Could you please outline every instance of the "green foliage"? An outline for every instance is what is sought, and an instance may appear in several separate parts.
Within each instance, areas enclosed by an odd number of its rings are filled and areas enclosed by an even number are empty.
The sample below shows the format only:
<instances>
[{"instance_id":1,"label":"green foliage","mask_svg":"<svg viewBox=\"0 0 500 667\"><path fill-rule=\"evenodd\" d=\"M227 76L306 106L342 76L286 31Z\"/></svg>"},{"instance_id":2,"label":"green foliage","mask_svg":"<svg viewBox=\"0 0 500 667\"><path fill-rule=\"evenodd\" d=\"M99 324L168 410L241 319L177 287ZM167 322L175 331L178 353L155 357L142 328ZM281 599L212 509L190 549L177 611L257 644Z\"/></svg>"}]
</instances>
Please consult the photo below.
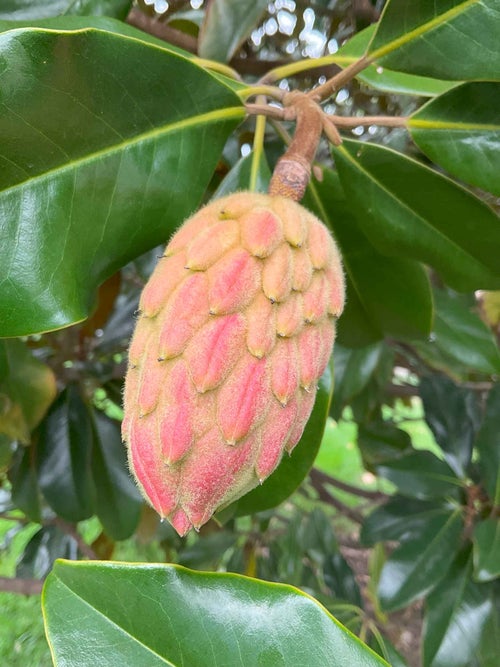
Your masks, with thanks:
<instances>
[{"instance_id":1,"label":"green foliage","mask_svg":"<svg viewBox=\"0 0 500 667\"><path fill-rule=\"evenodd\" d=\"M0 519L10 520L0 546L2 558L16 546L17 562L1 571L22 584L46 578L43 602L47 635L56 665L300 665L406 665L388 637L394 610L422 613L422 667L496 667L499 651L500 361L498 324L484 306L480 291L499 289L500 0L387 0L378 21L365 28L346 3L319 3L292 26L289 10L266 11L267 2L214 1L200 11L174 2L149 35L124 22L132 3L120 0L30 2L9 0L0 9L1 105L0 235L2 250L0 277L0 461ZM120 430L122 381L140 290L156 264L160 244L202 203L243 188L266 192L274 164L286 149L293 113L279 118L283 89L307 90L317 83L295 46L308 50L320 34L341 46L314 62L317 66L345 68L328 91L319 86L325 109L342 136L342 144L321 144L303 204L326 222L342 249L348 298L339 325L333 368L324 373L312 416L296 449L265 483L223 511L198 534L181 539L144 507L129 475ZM347 480L331 467L328 448L341 430L350 433L365 471ZM257 124L244 103L256 93L276 100ZM189 46L197 34L197 56L159 38L165 29L187 30L179 42ZM352 557L345 545L358 538L370 554L369 566ZM175 565L105 563L116 557L171 562ZM336 420L314 465L329 414ZM153 10L140 2L129 17L138 11L146 25ZM282 81L282 88L250 87L264 73L266 85ZM311 42L301 25L315 15ZM262 69L270 58L281 62L271 73ZM67 562L91 555L102 559L94 563ZM371 581L360 589L357 582L369 573Z\"/></svg>"}]
</instances>

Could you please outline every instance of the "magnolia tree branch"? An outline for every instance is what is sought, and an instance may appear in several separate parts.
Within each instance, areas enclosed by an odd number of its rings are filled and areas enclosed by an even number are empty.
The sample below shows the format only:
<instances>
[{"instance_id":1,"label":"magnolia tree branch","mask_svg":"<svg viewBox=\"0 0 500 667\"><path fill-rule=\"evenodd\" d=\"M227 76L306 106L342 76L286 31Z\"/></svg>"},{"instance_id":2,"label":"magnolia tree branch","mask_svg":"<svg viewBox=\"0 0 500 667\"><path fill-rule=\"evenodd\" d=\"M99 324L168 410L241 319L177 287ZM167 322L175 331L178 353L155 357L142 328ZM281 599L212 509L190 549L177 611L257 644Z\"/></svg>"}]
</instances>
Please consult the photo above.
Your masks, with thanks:
<instances>
[{"instance_id":1,"label":"magnolia tree branch","mask_svg":"<svg viewBox=\"0 0 500 667\"><path fill-rule=\"evenodd\" d=\"M22 595L36 595L41 593L43 586L43 580L33 579L24 579L18 578L0 577L0 591L5 592L14 593Z\"/></svg>"}]
</instances>

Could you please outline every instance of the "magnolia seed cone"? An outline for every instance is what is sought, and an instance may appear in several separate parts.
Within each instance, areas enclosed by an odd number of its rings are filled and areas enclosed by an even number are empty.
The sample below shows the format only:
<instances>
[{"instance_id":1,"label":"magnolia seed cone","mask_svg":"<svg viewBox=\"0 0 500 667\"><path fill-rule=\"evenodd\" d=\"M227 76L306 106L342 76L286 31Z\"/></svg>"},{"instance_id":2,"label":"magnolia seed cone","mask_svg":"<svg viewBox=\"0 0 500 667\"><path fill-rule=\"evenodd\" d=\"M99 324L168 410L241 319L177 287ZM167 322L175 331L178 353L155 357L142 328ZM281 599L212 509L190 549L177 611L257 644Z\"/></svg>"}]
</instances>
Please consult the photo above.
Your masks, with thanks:
<instances>
[{"instance_id":1,"label":"magnolia seed cone","mask_svg":"<svg viewBox=\"0 0 500 667\"><path fill-rule=\"evenodd\" d=\"M129 351L129 367L125 381L123 438L127 444L130 467L147 501L183 535L207 522L214 512L248 492L272 473L286 451L290 453L299 440L313 407L318 381L330 358L335 334L335 320L343 309L344 280L338 251L326 227L299 204L279 196L242 192L211 202L187 221L173 236L141 296L139 317Z\"/></svg>"}]
</instances>

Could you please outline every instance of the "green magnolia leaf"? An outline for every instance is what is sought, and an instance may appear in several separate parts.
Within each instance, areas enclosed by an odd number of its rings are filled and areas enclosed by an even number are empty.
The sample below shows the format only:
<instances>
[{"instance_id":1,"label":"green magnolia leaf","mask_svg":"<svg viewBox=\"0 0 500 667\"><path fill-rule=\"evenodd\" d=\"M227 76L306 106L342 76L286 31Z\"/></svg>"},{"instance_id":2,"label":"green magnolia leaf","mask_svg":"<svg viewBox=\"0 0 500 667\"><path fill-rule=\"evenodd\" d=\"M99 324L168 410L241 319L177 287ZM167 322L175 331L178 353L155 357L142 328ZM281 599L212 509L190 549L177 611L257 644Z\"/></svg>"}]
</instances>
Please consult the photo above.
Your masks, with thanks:
<instances>
[{"instance_id":1,"label":"green magnolia leaf","mask_svg":"<svg viewBox=\"0 0 500 667\"><path fill-rule=\"evenodd\" d=\"M470 580L471 568L470 551L462 550L441 581L426 599L423 638L423 667L467 667L471 665L484 665L482 661L476 662L482 637L485 631L487 622L494 613L491 597L486 586L477 584Z\"/></svg>"},{"instance_id":2,"label":"green magnolia leaf","mask_svg":"<svg viewBox=\"0 0 500 667\"><path fill-rule=\"evenodd\" d=\"M96 491L95 496L95 512L103 525L107 534L115 540L122 540L131 536L139 523L142 505L142 498L128 471L125 448L122 443L119 425L116 421L112 420L97 410L93 410L92 417L94 433L91 466Z\"/></svg>"},{"instance_id":3,"label":"green magnolia leaf","mask_svg":"<svg viewBox=\"0 0 500 667\"><path fill-rule=\"evenodd\" d=\"M212 0L208 6L205 14L205 18L200 31L198 43L198 52L201 57L223 62L228 62L251 32L267 8L267 0Z\"/></svg>"},{"instance_id":4,"label":"green magnolia leaf","mask_svg":"<svg viewBox=\"0 0 500 667\"><path fill-rule=\"evenodd\" d=\"M335 420L339 419L345 406L367 386L380 361L383 350L382 343L376 343L359 349L349 349L336 342L334 350L335 366L335 390L332 405L332 415Z\"/></svg>"},{"instance_id":5,"label":"green magnolia leaf","mask_svg":"<svg viewBox=\"0 0 500 667\"><path fill-rule=\"evenodd\" d=\"M319 449L328 416L329 408L333 391L333 371L328 365L319 383L314 408L305 428L303 435L290 456L285 456L278 467L262 484L222 511L221 520L226 517L247 515L273 508L285 500L295 491L305 478L313 464Z\"/></svg>"},{"instance_id":6,"label":"green magnolia leaf","mask_svg":"<svg viewBox=\"0 0 500 667\"><path fill-rule=\"evenodd\" d=\"M78 555L77 544L74 538L63 532L58 526L44 526L34 534L27 544L21 556L18 561L16 569L16 576L22 578L31 578L42 579L47 575L51 568L54 561L58 558L76 559Z\"/></svg>"},{"instance_id":7,"label":"green magnolia leaf","mask_svg":"<svg viewBox=\"0 0 500 667\"><path fill-rule=\"evenodd\" d=\"M377 508L363 522L360 538L363 545L371 546L380 541L402 541L411 539L425 531L430 520L437 517L449 516L450 507L433 501L423 501L405 497L401 495L395 495L382 506Z\"/></svg>"},{"instance_id":8,"label":"green magnolia leaf","mask_svg":"<svg viewBox=\"0 0 500 667\"><path fill-rule=\"evenodd\" d=\"M0 327L0 334L11 336L57 328L84 319L89 313L98 284L131 259L162 242L185 217L195 209L211 175L226 137L243 115L243 108L234 93L192 62L176 54L133 39L92 29L75 32L58 32L29 29L0 33L0 53L4 59L3 88L3 109L0 113L0 132L4 138L0 174L0 243L5 249L0 280L4 280L0 305L4 314Z\"/></svg>"},{"instance_id":9,"label":"green magnolia leaf","mask_svg":"<svg viewBox=\"0 0 500 667\"><path fill-rule=\"evenodd\" d=\"M483 189L496 195L500 195L500 82L470 82L459 86L429 102L412 115L408 122L408 127L414 141L424 153L450 173L465 182Z\"/></svg>"},{"instance_id":10,"label":"green magnolia leaf","mask_svg":"<svg viewBox=\"0 0 500 667\"><path fill-rule=\"evenodd\" d=\"M481 582L489 581L497 578L500 574L500 522L498 518L492 517L477 524L475 528L473 540L474 544L474 577L476 581Z\"/></svg>"},{"instance_id":11,"label":"green magnolia leaf","mask_svg":"<svg viewBox=\"0 0 500 667\"><path fill-rule=\"evenodd\" d=\"M450 180L418 162L390 149L369 143L344 140L343 144L333 149L335 160L344 189L361 228L375 248L380 252L400 258L407 257L429 264L439 271L449 285L460 291L466 291L482 287L494 289L500 285L500 265L496 250L500 243L500 224L498 216L483 202Z\"/></svg>"},{"instance_id":12,"label":"green magnolia leaf","mask_svg":"<svg viewBox=\"0 0 500 667\"><path fill-rule=\"evenodd\" d=\"M432 590L445 575L457 552L461 542L463 523L460 509L446 514L431 517L415 539L408 539L392 553L382 569L378 590L381 607L386 611L393 611L407 605L415 599L422 597Z\"/></svg>"},{"instance_id":13,"label":"green magnolia leaf","mask_svg":"<svg viewBox=\"0 0 500 667\"><path fill-rule=\"evenodd\" d=\"M491 390L488 397L484 419L476 439L475 446L479 454L479 465L482 475L483 483L491 498L496 505L500 505L500 383L496 383Z\"/></svg>"},{"instance_id":14,"label":"green magnolia leaf","mask_svg":"<svg viewBox=\"0 0 500 667\"><path fill-rule=\"evenodd\" d=\"M404 94L427 97L432 97L443 93L458 84L453 81L446 81L409 74L405 74L372 64L368 66L356 75L357 79L375 89L395 94ZM365 54L369 44L378 25L374 24L356 34L341 47L338 52L332 55L332 61L342 67L346 67L355 62Z\"/></svg>"},{"instance_id":15,"label":"green magnolia leaf","mask_svg":"<svg viewBox=\"0 0 500 667\"><path fill-rule=\"evenodd\" d=\"M51 369L33 356L25 344L17 340L0 340L0 434L4 434L12 440L17 440L23 443L30 443L30 433L40 422L56 395L57 391L55 377Z\"/></svg>"},{"instance_id":16,"label":"green magnolia leaf","mask_svg":"<svg viewBox=\"0 0 500 667\"><path fill-rule=\"evenodd\" d=\"M14 21L42 19L62 15L75 15L112 16L124 20L130 9L132 0L39 0L34 2L30 0L2 0L0 12L0 18Z\"/></svg>"},{"instance_id":17,"label":"green magnolia leaf","mask_svg":"<svg viewBox=\"0 0 500 667\"><path fill-rule=\"evenodd\" d=\"M124 663L140 667L148 667L183 664L191 667L254 666L321 667L328 665L372 667L388 665L343 627L315 600L291 586L269 583L232 574L201 573L170 565L138 565L111 563L74 563L58 561L46 582L42 599L47 635L56 667L114 667Z\"/></svg>"},{"instance_id":18,"label":"green magnolia leaf","mask_svg":"<svg viewBox=\"0 0 500 667\"><path fill-rule=\"evenodd\" d=\"M255 186L253 189L257 192L266 193L269 185L271 174L265 155L263 152L257 157L253 151L246 156L242 157L234 166L225 177L217 189L214 195L214 199L222 197L238 191L251 189L250 185L251 183L253 171L255 170Z\"/></svg>"},{"instance_id":19,"label":"green magnolia leaf","mask_svg":"<svg viewBox=\"0 0 500 667\"><path fill-rule=\"evenodd\" d=\"M416 341L416 349L426 360L430 360L432 365L449 372L453 375L458 373L459 377L474 371L489 374L495 374L500 372L500 351L490 328L486 326L479 316L475 313L459 299L438 288L433 289L436 307L433 331L428 342Z\"/></svg>"},{"instance_id":20,"label":"green magnolia leaf","mask_svg":"<svg viewBox=\"0 0 500 667\"><path fill-rule=\"evenodd\" d=\"M364 423L360 423L358 427L358 445L365 466L371 469L378 464L384 464L399 459L413 451L412 448L411 438L407 432L396 427L393 422L372 419L371 421Z\"/></svg>"},{"instance_id":21,"label":"green magnolia leaf","mask_svg":"<svg viewBox=\"0 0 500 667\"><path fill-rule=\"evenodd\" d=\"M393 460L385 461L375 466L378 474L388 479L396 485L402 495L418 499L441 498L456 495L459 488L459 481L450 467L446 462L439 459L429 451L416 451Z\"/></svg>"},{"instance_id":22,"label":"green magnolia leaf","mask_svg":"<svg viewBox=\"0 0 500 667\"><path fill-rule=\"evenodd\" d=\"M394 646L387 638L382 636L378 631L373 637L370 646L376 650L392 667L408 667L408 664Z\"/></svg>"},{"instance_id":23,"label":"green magnolia leaf","mask_svg":"<svg viewBox=\"0 0 500 667\"><path fill-rule=\"evenodd\" d=\"M91 461L93 437L89 411L82 399L77 386L69 384L55 402L40 428L37 452L38 482L44 496L51 507L58 515L69 521L75 522L92 517L94 505L94 488L91 475Z\"/></svg>"},{"instance_id":24,"label":"green magnolia leaf","mask_svg":"<svg viewBox=\"0 0 500 667\"><path fill-rule=\"evenodd\" d=\"M339 340L344 346L354 347L365 345L386 335L400 338L416 336L425 338L430 333L432 318L432 297L427 275L418 263L397 257L382 256L363 232L350 210L337 175L332 170L324 169L322 181L311 182L303 202L308 207L326 224L331 228L341 249L346 277L347 296L345 310L339 322ZM368 331L369 340L363 339L367 334L359 334L359 329Z\"/></svg>"},{"instance_id":25,"label":"green magnolia leaf","mask_svg":"<svg viewBox=\"0 0 500 667\"><path fill-rule=\"evenodd\" d=\"M397 70L426 76L456 80L473 79L496 79L500 70L500 8L498 0L442 0L438 3L427 0L387 0L375 34L369 46L367 54L370 59Z\"/></svg>"},{"instance_id":26,"label":"green magnolia leaf","mask_svg":"<svg viewBox=\"0 0 500 667\"><path fill-rule=\"evenodd\" d=\"M457 476L464 477L472 455L472 448L477 428L477 415L479 411L476 394L471 390L463 389L444 376L435 374L423 377L420 383L419 391L422 399L425 412L425 419L443 453L446 460Z\"/></svg>"}]
</instances>

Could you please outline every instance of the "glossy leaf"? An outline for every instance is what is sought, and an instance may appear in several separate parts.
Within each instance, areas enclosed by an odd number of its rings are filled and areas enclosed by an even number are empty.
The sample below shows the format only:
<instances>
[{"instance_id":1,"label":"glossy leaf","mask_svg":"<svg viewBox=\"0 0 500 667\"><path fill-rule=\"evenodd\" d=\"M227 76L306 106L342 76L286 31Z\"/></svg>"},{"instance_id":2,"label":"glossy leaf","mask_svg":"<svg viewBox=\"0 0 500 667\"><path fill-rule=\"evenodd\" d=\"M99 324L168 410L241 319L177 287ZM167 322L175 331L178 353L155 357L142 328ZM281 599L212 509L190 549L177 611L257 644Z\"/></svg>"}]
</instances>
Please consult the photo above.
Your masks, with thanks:
<instances>
[{"instance_id":1,"label":"glossy leaf","mask_svg":"<svg viewBox=\"0 0 500 667\"><path fill-rule=\"evenodd\" d=\"M376 466L377 473L388 479L396 485L402 495L418 499L441 498L456 494L458 490L458 480L453 471L446 462L439 459L429 451L414 451L414 452L393 460L383 462Z\"/></svg>"},{"instance_id":2,"label":"glossy leaf","mask_svg":"<svg viewBox=\"0 0 500 667\"><path fill-rule=\"evenodd\" d=\"M441 94L457 84L453 81L444 81L436 79L398 72L390 69L373 64L368 66L356 75L357 79L375 89L394 94L403 94L427 97L432 97ZM346 67L355 62L364 55L378 25L374 24L356 34L341 47L338 52L332 55L332 61L342 67Z\"/></svg>"},{"instance_id":3,"label":"glossy leaf","mask_svg":"<svg viewBox=\"0 0 500 667\"><path fill-rule=\"evenodd\" d=\"M234 166L225 177L214 194L214 198L219 198L240 190L246 190L250 189L252 171L255 167L256 177L254 191L266 194L271 176L271 172L267 163L265 155L263 152L257 157L253 151L246 156L242 157ZM256 165L253 164L256 160Z\"/></svg>"},{"instance_id":4,"label":"glossy leaf","mask_svg":"<svg viewBox=\"0 0 500 667\"><path fill-rule=\"evenodd\" d=\"M139 667L183 664L192 667L218 667L222 665L238 665L245 667L286 665L292 667L306 664L310 667L322 667L327 664L366 667L388 665L343 628L317 601L289 586L267 583L237 575L194 572L178 566L140 565L101 563L72 563L61 561L56 563L45 584L43 602L47 635L57 667L114 667L125 662Z\"/></svg>"},{"instance_id":5,"label":"glossy leaf","mask_svg":"<svg viewBox=\"0 0 500 667\"><path fill-rule=\"evenodd\" d=\"M371 546L380 541L402 541L413 538L425 531L429 521L436 517L442 517L450 514L450 508L435 501L424 501L405 497L401 495L395 495L384 504L370 513L363 523L360 538L364 545Z\"/></svg>"},{"instance_id":6,"label":"glossy leaf","mask_svg":"<svg viewBox=\"0 0 500 667\"><path fill-rule=\"evenodd\" d=\"M477 524L474 531L474 577L476 581L483 582L492 580L500 576L500 520L496 517L491 517Z\"/></svg>"},{"instance_id":7,"label":"glossy leaf","mask_svg":"<svg viewBox=\"0 0 500 667\"><path fill-rule=\"evenodd\" d=\"M488 397L484 419L479 432L477 436L475 446L479 454L479 465L482 475L483 483L491 498L498 505L500 505L500 383L496 383L491 390Z\"/></svg>"},{"instance_id":8,"label":"glossy leaf","mask_svg":"<svg viewBox=\"0 0 500 667\"><path fill-rule=\"evenodd\" d=\"M48 574L52 567L54 561L58 558L76 559L78 554L77 549L77 544L74 538L65 533L58 526L44 526L37 531L29 541L24 550L18 562L16 570L16 576L22 578L31 578L42 579Z\"/></svg>"},{"instance_id":9,"label":"glossy leaf","mask_svg":"<svg viewBox=\"0 0 500 667\"><path fill-rule=\"evenodd\" d=\"M470 82L459 86L421 107L407 122L412 138L422 151L433 161L464 182L481 188L496 195L500 194L500 82Z\"/></svg>"},{"instance_id":10,"label":"glossy leaf","mask_svg":"<svg viewBox=\"0 0 500 667\"><path fill-rule=\"evenodd\" d=\"M479 411L476 394L470 390L463 389L444 376L435 374L426 376L421 379L419 390L423 403L425 414L425 419L443 453L446 460L457 476L463 477L471 459L473 443L477 428L477 415Z\"/></svg>"},{"instance_id":11,"label":"glossy leaf","mask_svg":"<svg viewBox=\"0 0 500 667\"><path fill-rule=\"evenodd\" d=\"M17 440L25 444L30 442L30 433L40 422L56 395L56 380L53 372L49 367L35 358L25 344L17 340L0 340L0 433L4 434L12 440Z\"/></svg>"},{"instance_id":12,"label":"glossy leaf","mask_svg":"<svg viewBox=\"0 0 500 667\"><path fill-rule=\"evenodd\" d=\"M94 490L91 475L91 461L93 434L88 409L82 399L76 386L70 384L58 397L40 428L37 456L39 486L48 503L57 514L68 521L76 522L93 516Z\"/></svg>"},{"instance_id":13,"label":"glossy leaf","mask_svg":"<svg viewBox=\"0 0 500 667\"><path fill-rule=\"evenodd\" d=\"M331 411L334 419L339 419L345 406L366 387L380 360L383 348L379 342L362 348L350 349L336 342L334 350L335 368L335 389Z\"/></svg>"},{"instance_id":14,"label":"glossy leaf","mask_svg":"<svg viewBox=\"0 0 500 667\"><path fill-rule=\"evenodd\" d=\"M426 337L430 332L432 317L432 297L427 275L418 263L397 257L382 256L364 233L351 212L337 175L332 170L324 169L322 181L312 181L303 203L331 228L341 250L346 276L347 296L345 310L339 322L339 340L344 346L354 347L365 345L382 338L384 334L398 338L405 337Z\"/></svg>"},{"instance_id":15,"label":"glossy leaf","mask_svg":"<svg viewBox=\"0 0 500 667\"><path fill-rule=\"evenodd\" d=\"M481 641L488 619L493 613L492 601L485 586L478 585L470 580L471 569L471 560L468 551L462 551L443 578L426 600L423 639L423 667L467 667L472 664L483 665L482 661L476 662Z\"/></svg>"},{"instance_id":16,"label":"glossy leaf","mask_svg":"<svg viewBox=\"0 0 500 667\"><path fill-rule=\"evenodd\" d=\"M314 407L303 434L290 456L285 456L276 470L266 479L262 485L254 489L223 511L222 517L241 516L263 511L275 507L285 500L295 491L305 478L313 464L320 446L327 418L333 390L333 372L328 365L319 383Z\"/></svg>"},{"instance_id":17,"label":"glossy leaf","mask_svg":"<svg viewBox=\"0 0 500 667\"><path fill-rule=\"evenodd\" d=\"M415 599L422 597L431 591L446 574L455 557L460 545L463 527L461 512L457 509L455 512L430 518L425 527L420 532L417 538L407 540L391 554L382 571L379 586L379 597L382 608L387 611L393 611L407 605Z\"/></svg>"},{"instance_id":18,"label":"glossy leaf","mask_svg":"<svg viewBox=\"0 0 500 667\"><path fill-rule=\"evenodd\" d=\"M198 45L198 52L201 57L223 62L228 62L252 31L267 8L267 0L211 0L207 7L205 18L200 31Z\"/></svg>"},{"instance_id":19,"label":"glossy leaf","mask_svg":"<svg viewBox=\"0 0 500 667\"><path fill-rule=\"evenodd\" d=\"M94 410L92 416L93 426L92 473L96 491L95 496L95 512L103 525L107 534L115 540L122 540L130 537L135 530L139 522L142 505L142 499L128 471L125 448L122 443L119 424L98 411Z\"/></svg>"},{"instance_id":20,"label":"glossy leaf","mask_svg":"<svg viewBox=\"0 0 500 667\"><path fill-rule=\"evenodd\" d=\"M436 307L433 331L430 341L424 342L418 341L416 346L419 353L427 359L434 360L437 366L462 375L474 371L489 374L495 374L500 372L500 351L491 330L485 324L482 319L459 299L450 295L444 291L434 288L434 299Z\"/></svg>"},{"instance_id":21,"label":"glossy leaf","mask_svg":"<svg viewBox=\"0 0 500 667\"><path fill-rule=\"evenodd\" d=\"M57 328L84 319L89 313L98 284L135 256L165 241L169 233L197 206L228 134L244 114L238 97L208 73L180 55L123 36L90 29L72 33L28 29L0 33L0 49L5 65L3 77L4 110L0 115L0 131L5 138L0 178L1 243L6 249L2 265L3 290L0 305L4 313L0 333L11 336Z\"/></svg>"},{"instance_id":22,"label":"glossy leaf","mask_svg":"<svg viewBox=\"0 0 500 667\"><path fill-rule=\"evenodd\" d=\"M500 71L500 28L498 0L442 0L438 3L427 0L389 0L386 4L368 51L369 57L384 65L397 70L427 76L454 80L473 79L495 79Z\"/></svg>"},{"instance_id":23,"label":"glossy leaf","mask_svg":"<svg viewBox=\"0 0 500 667\"><path fill-rule=\"evenodd\" d=\"M403 257L413 258L434 267L449 285L460 291L465 291L480 288L497 288L500 284L500 266L496 249L500 242L500 226L498 216L483 202L447 178L416 161L390 149L367 143L345 140L341 146L334 148L334 156L343 187L357 216L358 223L369 240L380 252L396 256L400 262Z\"/></svg>"},{"instance_id":24,"label":"glossy leaf","mask_svg":"<svg viewBox=\"0 0 500 667\"><path fill-rule=\"evenodd\" d=\"M0 19L16 21L27 20L35 20L62 15L74 15L111 16L121 19L125 18L132 4L131 0L77 0L39 0L34 2L30 0L2 0L0 12Z\"/></svg>"}]
</instances>

